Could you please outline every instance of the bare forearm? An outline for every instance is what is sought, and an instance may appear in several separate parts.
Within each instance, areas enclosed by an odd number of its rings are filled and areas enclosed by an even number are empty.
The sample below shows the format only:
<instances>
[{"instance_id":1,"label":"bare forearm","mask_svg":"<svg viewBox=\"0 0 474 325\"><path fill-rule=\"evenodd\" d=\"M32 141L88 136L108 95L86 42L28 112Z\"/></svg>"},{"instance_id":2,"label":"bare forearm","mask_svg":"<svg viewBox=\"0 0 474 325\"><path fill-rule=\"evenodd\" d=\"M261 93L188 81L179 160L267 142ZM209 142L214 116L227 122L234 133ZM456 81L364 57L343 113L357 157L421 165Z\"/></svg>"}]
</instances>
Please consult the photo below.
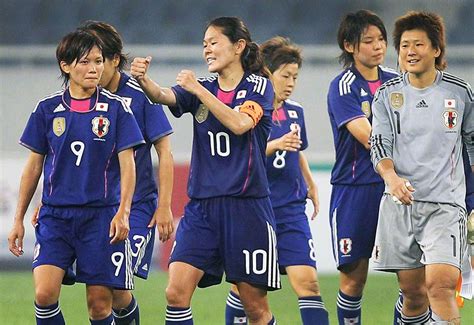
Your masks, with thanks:
<instances>
[{"instance_id":1,"label":"bare forearm","mask_svg":"<svg viewBox=\"0 0 474 325\"><path fill-rule=\"evenodd\" d=\"M23 222L25 214L33 196L36 190L39 180L41 176L43 164L43 156L32 153L29 158L25 166L21 177L18 201L15 214L15 220Z\"/></svg>"},{"instance_id":2,"label":"bare forearm","mask_svg":"<svg viewBox=\"0 0 474 325\"><path fill-rule=\"evenodd\" d=\"M276 138L275 140L274 140L267 142L266 152L266 156L272 156L275 152L279 150L278 147L278 143Z\"/></svg>"},{"instance_id":3,"label":"bare forearm","mask_svg":"<svg viewBox=\"0 0 474 325\"><path fill-rule=\"evenodd\" d=\"M304 179L306 183L309 188L313 188L316 184L313 178L309 164L303 152L299 151L299 165Z\"/></svg>"},{"instance_id":4,"label":"bare forearm","mask_svg":"<svg viewBox=\"0 0 474 325\"><path fill-rule=\"evenodd\" d=\"M155 103L159 103L165 105L172 106L176 106L176 98L174 92L169 88L165 88L161 86L146 75L142 78L139 78L138 81L142 89L150 100Z\"/></svg>"},{"instance_id":5,"label":"bare forearm","mask_svg":"<svg viewBox=\"0 0 474 325\"><path fill-rule=\"evenodd\" d=\"M197 91L197 96L204 105L209 108L211 112L219 121L236 135L240 135L250 130L253 126L253 120L247 115L231 109L226 105L219 100L211 93L205 88L201 86L198 92Z\"/></svg>"},{"instance_id":6,"label":"bare forearm","mask_svg":"<svg viewBox=\"0 0 474 325\"><path fill-rule=\"evenodd\" d=\"M119 153L120 173L121 177L120 181L121 195L119 210L121 210L125 212L129 215L133 198L136 180L135 168L135 164L133 154L133 149L127 149Z\"/></svg>"},{"instance_id":7,"label":"bare forearm","mask_svg":"<svg viewBox=\"0 0 474 325\"><path fill-rule=\"evenodd\" d=\"M390 183L389 182L393 177L398 176L395 171L394 165L392 160L390 159L383 159L377 164L376 168L381 177L383 178L386 183Z\"/></svg>"},{"instance_id":8,"label":"bare forearm","mask_svg":"<svg viewBox=\"0 0 474 325\"><path fill-rule=\"evenodd\" d=\"M159 178L159 191L158 206L163 207L171 207L171 200L172 196L174 171L173 168L173 158L168 139L164 140L168 143L164 145L155 144L155 148L157 152L159 159L159 168L158 172Z\"/></svg>"}]
</instances>

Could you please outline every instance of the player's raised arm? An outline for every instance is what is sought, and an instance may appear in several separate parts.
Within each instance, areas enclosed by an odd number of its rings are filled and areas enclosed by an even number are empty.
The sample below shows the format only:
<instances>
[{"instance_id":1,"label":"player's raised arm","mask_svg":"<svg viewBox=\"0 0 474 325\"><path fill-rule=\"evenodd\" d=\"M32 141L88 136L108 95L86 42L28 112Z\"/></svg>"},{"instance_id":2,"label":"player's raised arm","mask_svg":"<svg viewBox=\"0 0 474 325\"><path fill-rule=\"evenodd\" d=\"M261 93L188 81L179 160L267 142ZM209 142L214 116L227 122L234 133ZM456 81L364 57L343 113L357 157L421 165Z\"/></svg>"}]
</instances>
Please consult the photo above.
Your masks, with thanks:
<instances>
[{"instance_id":1,"label":"player's raised arm","mask_svg":"<svg viewBox=\"0 0 474 325\"><path fill-rule=\"evenodd\" d=\"M31 152L22 173L20 185L18 201L14 219L14 223L8 237L9 249L13 255L17 256L17 257L23 254L24 223L24 217L35 191L42 172L44 160L44 155L33 152Z\"/></svg>"},{"instance_id":2,"label":"player's raised arm","mask_svg":"<svg viewBox=\"0 0 474 325\"><path fill-rule=\"evenodd\" d=\"M133 77L137 79L141 87L151 101L165 105L172 106L176 106L176 97L174 93L170 88L166 88L162 87L148 76L147 71L152 59L153 58L149 56L145 58L140 57L136 57L131 64L131 68L130 72Z\"/></svg>"}]
</instances>

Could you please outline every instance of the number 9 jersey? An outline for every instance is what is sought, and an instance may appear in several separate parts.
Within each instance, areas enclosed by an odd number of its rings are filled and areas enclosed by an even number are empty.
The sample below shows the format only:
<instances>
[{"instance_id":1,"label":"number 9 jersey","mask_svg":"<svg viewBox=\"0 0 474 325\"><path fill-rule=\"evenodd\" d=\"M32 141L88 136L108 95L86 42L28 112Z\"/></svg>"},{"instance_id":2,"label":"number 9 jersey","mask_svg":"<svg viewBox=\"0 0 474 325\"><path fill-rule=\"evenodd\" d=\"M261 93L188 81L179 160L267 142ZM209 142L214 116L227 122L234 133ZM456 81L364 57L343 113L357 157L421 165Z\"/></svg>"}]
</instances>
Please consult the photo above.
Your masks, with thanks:
<instances>
[{"instance_id":1,"label":"number 9 jersey","mask_svg":"<svg viewBox=\"0 0 474 325\"><path fill-rule=\"evenodd\" d=\"M42 204L57 206L86 206L95 207L116 205L120 204L120 172L118 155L120 151L145 143L134 116L121 97L115 95L104 89L99 88L90 100L96 104L87 111L81 112L70 110L71 97L68 90L54 93L39 102L31 115L19 143L31 150L45 156Z\"/></svg>"}]
</instances>

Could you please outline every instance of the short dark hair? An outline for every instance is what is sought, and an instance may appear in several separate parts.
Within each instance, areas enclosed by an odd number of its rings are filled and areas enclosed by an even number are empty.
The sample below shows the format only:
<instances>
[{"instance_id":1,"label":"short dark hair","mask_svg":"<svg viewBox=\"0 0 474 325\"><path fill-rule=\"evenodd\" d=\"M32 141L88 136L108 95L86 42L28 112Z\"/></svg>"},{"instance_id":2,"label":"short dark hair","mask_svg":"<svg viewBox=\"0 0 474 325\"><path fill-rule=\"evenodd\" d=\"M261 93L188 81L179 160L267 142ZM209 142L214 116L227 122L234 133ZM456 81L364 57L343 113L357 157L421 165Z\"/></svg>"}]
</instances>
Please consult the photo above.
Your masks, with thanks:
<instances>
[{"instance_id":1,"label":"short dark hair","mask_svg":"<svg viewBox=\"0 0 474 325\"><path fill-rule=\"evenodd\" d=\"M103 41L103 54L106 59L112 60L116 54L119 56L120 60L118 67L119 71L123 71L128 63L128 59L127 55L123 53L123 42L121 37L117 30L111 25L105 22L88 20L82 25L77 29L81 30L85 30L90 32L94 34Z\"/></svg>"},{"instance_id":2,"label":"short dark hair","mask_svg":"<svg viewBox=\"0 0 474 325\"><path fill-rule=\"evenodd\" d=\"M298 68L300 68L302 64L303 59L302 58L301 49L293 43L291 42L289 38L285 38L281 36L276 36L264 42L260 47L265 65L271 73L279 69L282 65L294 63L298 65Z\"/></svg>"},{"instance_id":3,"label":"short dark hair","mask_svg":"<svg viewBox=\"0 0 474 325\"><path fill-rule=\"evenodd\" d=\"M380 31L385 41L387 42L387 33L384 25L381 19L374 13L368 10L360 10L354 13L349 13L344 16L339 26L337 38L338 44L342 52L339 57L339 63L343 63L344 68L346 68L354 62L353 54L346 51L344 42L347 42L355 47L359 46L361 38L365 30L371 25L377 27Z\"/></svg>"},{"instance_id":4,"label":"short dark hair","mask_svg":"<svg viewBox=\"0 0 474 325\"><path fill-rule=\"evenodd\" d=\"M63 85L67 84L69 80L69 74L64 72L61 68L61 62L65 61L64 62L69 65L76 61L76 64L83 57L89 54L93 47L97 46L102 52L103 44L100 38L93 34L89 32L82 30L77 30L64 36L61 40L57 47L56 52L56 57L61 73L61 77L63 80Z\"/></svg>"},{"instance_id":5,"label":"short dark hair","mask_svg":"<svg viewBox=\"0 0 474 325\"><path fill-rule=\"evenodd\" d=\"M393 33L393 39L395 48L398 54L400 49L401 36L405 31L418 29L426 32L427 36L430 40L433 48L440 50L440 55L435 60L436 69L443 70L447 67L447 63L445 59L446 42L445 37L445 28L443 20L441 16L434 13L429 12L409 11L408 13L400 17L395 21L395 25Z\"/></svg>"},{"instance_id":6,"label":"short dark hair","mask_svg":"<svg viewBox=\"0 0 474 325\"><path fill-rule=\"evenodd\" d=\"M223 34L233 43L235 43L242 39L246 41L246 47L242 53L240 60L244 71L248 71L254 73L263 73L264 64L259 47L256 43L252 41L249 30L241 19L237 17L218 17L209 22L206 27L206 31L211 26L220 28Z\"/></svg>"}]
</instances>

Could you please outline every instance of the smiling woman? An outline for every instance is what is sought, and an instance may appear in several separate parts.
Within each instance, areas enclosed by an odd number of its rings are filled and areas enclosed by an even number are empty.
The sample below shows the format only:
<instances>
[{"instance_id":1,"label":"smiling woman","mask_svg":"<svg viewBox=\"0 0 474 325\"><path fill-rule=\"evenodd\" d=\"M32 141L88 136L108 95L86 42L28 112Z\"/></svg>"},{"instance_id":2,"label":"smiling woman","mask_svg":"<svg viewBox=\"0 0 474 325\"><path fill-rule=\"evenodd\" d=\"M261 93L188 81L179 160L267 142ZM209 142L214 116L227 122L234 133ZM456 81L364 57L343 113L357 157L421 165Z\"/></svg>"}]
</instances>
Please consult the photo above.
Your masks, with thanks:
<instances>
[{"instance_id":1,"label":"smiling woman","mask_svg":"<svg viewBox=\"0 0 474 325\"><path fill-rule=\"evenodd\" d=\"M262 324L273 324L274 320L266 299L267 290L280 289L274 230L275 222L270 202L265 166L265 148L271 125L272 104L274 93L270 81L261 75L263 63L258 46L251 39L248 29L240 19L233 17L221 17L213 20L206 27L203 40L203 56L209 71L218 75L197 80L192 71L182 70L177 77L177 85L171 88L162 88L146 75L151 58L135 58L130 69L150 99L169 106L173 115L180 117L185 113L191 113L194 118L194 134L188 193L191 199L177 229L175 244L170 258L169 281L166 291L167 303L167 324L193 324L190 303L196 286L204 287L220 283L224 270L228 281L236 284L241 292L243 306L251 322Z\"/></svg>"},{"instance_id":2,"label":"smiling woman","mask_svg":"<svg viewBox=\"0 0 474 325\"><path fill-rule=\"evenodd\" d=\"M30 118L19 143L32 150L22 174L18 203L13 226L8 238L10 251L16 256L23 255L24 217L43 170L44 177L42 203L35 230L36 241L33 265L33 273L35 289L35 311L37 324L64 324L64 319L58 302L62 280L67 269L77 260L77 281L87 284L87 301L90 320L95 324L108 324L112 323L112 288L132 289L131 266L127 263L130 247L127 237L129 228L128 219L135 181L133 148L144 142L140 130L132 114L122 99L97 86L103 70L102 42L92 34L82 31L77 31L64 36L57 48L56 55L66 89L52 94L39 101Z\"/></svg>"}]
</instances>

